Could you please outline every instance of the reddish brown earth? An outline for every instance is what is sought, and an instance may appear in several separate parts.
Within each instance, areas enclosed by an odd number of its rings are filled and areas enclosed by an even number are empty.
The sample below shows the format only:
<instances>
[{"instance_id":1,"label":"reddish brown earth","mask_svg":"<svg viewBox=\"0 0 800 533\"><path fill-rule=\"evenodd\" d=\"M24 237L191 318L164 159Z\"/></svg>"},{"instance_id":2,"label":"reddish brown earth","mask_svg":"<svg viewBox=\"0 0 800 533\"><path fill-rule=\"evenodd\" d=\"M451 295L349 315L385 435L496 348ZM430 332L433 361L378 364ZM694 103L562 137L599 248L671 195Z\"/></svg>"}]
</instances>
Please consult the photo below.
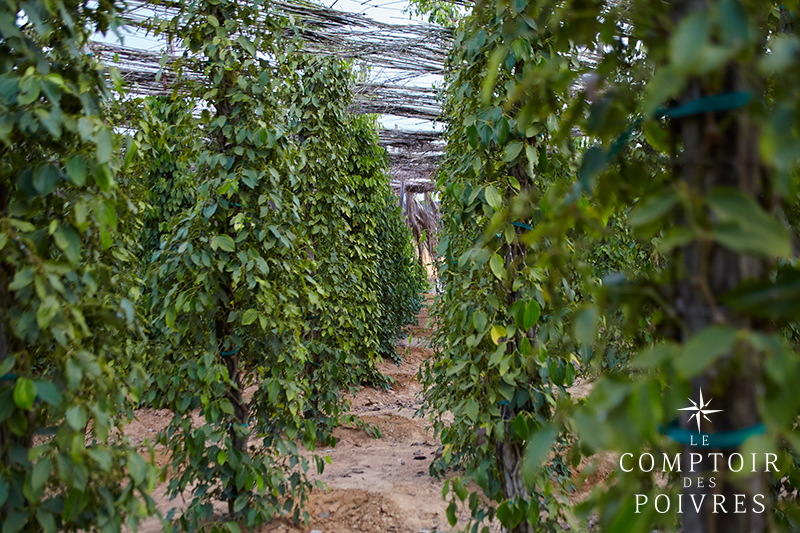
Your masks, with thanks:
<instances>
[{"instance_id":1,"label":"reddish brown earth","mask_svg":"<svg viewBox=\"0 0 800 533\"><path fill-rule=\"evenodd\" d=\"M364 422L380 427L382 437L377 439L368 436L365 431L345 426L336 429L334 433L338 440L334 448L317 450L316 453L329 456L331 460L323 474L311 477L323 481L329 489L313 491L305 508L311 518L308 526L292 524L288 519L276 520L261 527L258 531L262 533L311 533L389 532L408 533L450 531L445 512L447 504L441 497L443 482L429 476L428 468L439 446L425 420L413 416L419 404L422 387L416 377L420 364L433 353L427 346L428 309L424 307L418 316L418 323L412 327L411 343L401 338L397 349L405 358L399 367L389 360L379 363L379 370L394 380L393 386L387 390L364 388L352 399L351 412ZM135 419L125 428L125 434L136 444L141 444L147 439L153 440L157 432L168 424L172 413L166 410L140 409ZM165 514L174 506L177 514L184 508L190 495L170 501L162 484L153 493L159 509ZM152 518L139 528L146 533L161 531L161 524ZM156 464L163 467L170 461L157 446ZM215 507L221 516L226 510L226 505L220 501ZM467 519L467 512L462 508L459 517ZM198 415L196 423L203 423Z\"/></svg>"},{"instance_id":2,"label":"reddish brown earth","mask_svg":"<svg viewBox=\"0 0 800 533\"><path fill-rule=\"evenodd\" d=\"M332 459L322 475L311 476L325 483L327 490L313 490L305 508L311 518L308 525L297 525L285 518L272 521L258 529L258 533L428 533L452 531L446 519L446 503L442 498L443 481L429 476L428 468L440 444L427 425L427 420L413 417L421 401L422 388L416 377L420 364L433 354L426 342L429 335L428 309L424 307L418 316L418 324L412 326L411 342L402 338L398 343L398 350L404 357L401 366L385 360L378 369L395 381L389 390L364 388L352 399L351 412L362 421L379 427L383 437L376 439L368 436L365 431L344 426L336 429L334 433L338 440L335 447L315 451ZM171 412L140 409L135 420L128 425L125 432L134 443L140 444L147 438L152 440L157 432L168 424ZM188 502L179 497L170 502L162 484L152 494L163 514L176 507L176 517ZM606 478L608 466L602 465L600 471L588 476L588 482L580 483L579 498L587 495L592 485ZM161 524L152 518L139 528L146 533L161 531ZM169 461L157 447L156 463L163 468ZM461 507L458 514L463 528L468 517L468 511ZM220 516L226 512L226 504L219 502L214 506ZM500 531L496 523L491 531ZM199 415L194 422L202 424Z\"/></svg>"}]
</instances>

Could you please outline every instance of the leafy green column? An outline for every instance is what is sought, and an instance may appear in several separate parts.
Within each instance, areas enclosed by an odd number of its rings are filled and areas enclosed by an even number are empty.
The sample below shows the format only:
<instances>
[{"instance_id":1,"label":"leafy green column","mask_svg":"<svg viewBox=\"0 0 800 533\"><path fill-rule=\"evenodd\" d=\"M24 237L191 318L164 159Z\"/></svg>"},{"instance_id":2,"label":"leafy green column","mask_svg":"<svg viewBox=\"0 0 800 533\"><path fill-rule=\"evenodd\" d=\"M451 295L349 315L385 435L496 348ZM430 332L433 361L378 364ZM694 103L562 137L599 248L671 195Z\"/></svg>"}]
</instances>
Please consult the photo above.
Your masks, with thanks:
<instances>
[{"instance_id":1,"label":"leafy green column","mask_svg":"<svg viewBox=\"0 0 800 533\"><path fill-rule=\"evenodd\" d=\"M759 380L753 378L762 372L762 359L756 348L735 342L735 329L759 328L753 320L726 307L720 299L746 280L762 278L767 270L767 258L790 254L788 232L765 213L762 204L769 206L769 189L761 179L762 163L758 153L758 128L745 109L707 113L708 109L700 109L700 113L671 119L673 131L682 142L681 164L675 172L679 187L689 197L706 204L704 208L686 211L681 222L691 226L695 217L717 226L709 240L699 239L675 251L674 261L682 266L682 274L675 284L674 301L677 318L683 324L675 340L696 344L707 342L721 360L684 373L692 377L693 400L705 391L705 398L714 397L714 407L723 411L715 414L713 429L702 420L702 428L707 432L731 431L756 426L762 421L758 411ZM731 62L718 69L716 75L704 76L684 63L688 59L674 55L669 66L685 76L685 86L676 103L686 106L734 94L759 93L764 89L754 83L747 67ZM694 507L687 508L683 518L683 531L687 533L747 532L767 530L768 516L747 505L744 513L713 515L711 505L705 505L697 512ZM742 493L749 499L766 492L766 480L759 473L740 480L732 480L727 472L715 488L693 486L682 491L686 501L695 496L711 499L720 493L729 503ZM733 48L756 42L741 5L721 2L715 6L722 45ZM675 2L671 12L677 23L675 39L700 38L694 33L707 31L711 18L705 6L695 2ZM747 232L735 227L719 228L719 224L746 222L751 231L764 232L760 243L751 242ZM689 467L689 453L708 451L698 447L685 446L685 468ZM725 463L741 447L722 450ZM698 467L705 473L713 469L709 458ZM695 423L687 421L685 426L691 429Z\"/></svg>"},{"instance_id":2,"label":"leafy green column","mask_svg":"<svg viewBox=\"0 0 800 533\"><path fill-rule=\"evenodd\" d=\"M643 0L626 4L595 5L583 11L584 3L535 2L546 16L535 17L531 2L524 11L535 22L530 31L546 36L559 56L577 47L587 56L587 62L540 69L516 89L524 104L522 113L540 113L542 98L559 94L566 76L576 81L570 104L557 116L562 132L578 133L587 139L577 174L582 191L600 210L612 212L653 246L663 267L631 276L608 276L592 290L602 324L620 315L628 329L641 329L643 316L654 339L631 350L638 353L620 374L599 379L585 406L568 413L584 453L611 449L636 456L646 451L657 457L683 452L719 453L721 467L714 473L709 460L690 473L686 463L667 469L665 486L642 468L616 472L617 480L581 507L584 512L599 510L600 528L610 531L647 531L680 527L685 531L761 531L771 529L773 516L784 519L797 508L793 502L775 498L769 478L787 480L792 464L788 444L797 449L794 432L797 403L787 384L799 374L795 350L785 339L786 320L793 316L781 294L793 275L794 254L784 210L796 202L796 157L786 147L797 148L796 131L778 125L790 123L797 112L793 69L784 75L776 65L791 65L779 34L781 7L777 3L736 1L663 3ZM701 387L705 401L713 397L711 423L701 418L701 433L709 435L711 444L702 450L689 445L700 440L695 420L676 422L690 400L697 402ZM735 474L726 462L736 452L759 457L755 472ZM765 453L776 453L778 466L765 473ZM671 501L670 512L657 511L652 500ZM734 512L736 494L746 497L745 510ZM714 512L721 497L727 512ZM708 477L715 477L716 487L708 488ZM770 495L778 513L770 511Z\"/></svg>"},{"instance_id":3,"label":"leafy green column","mask_svg":"<svg viewBox=\"0 0 800 533\"><path fill-rule=\"evenodd\" d=\"M300 210L296 192L299 182L293 170L297 153L287 133L282 105L287 90L284 80L288 63L281 37L285 22L268 7L246 3L209 1L190 5L164 29L180 37L189 53L176 65L198 106L203 105L199 135L207 141L194 160L195 189L193 205L173 218L151 268L148 299L152 302L154 369L162 404L176 412L171 424L159 437L169 446L176 474L168 486L175 495L193 485L193 500L181 520L185 527L213 516L212 497L228 501L228 521L239 520L254 528L284 509L298 519L308 486L305 477L309 462L298 455L297 438L312 449L317 436L311 421L301 419L310 392L302 368L308 354L299 337L306 319L301 311L321 293L310 278L311 262L302 252L306 237L298 228ZM192 412L201 407L205 425L195 425ZM253 385L251 399L244 396L245 387Z\"/></svg>"},{"instance_id":4,"label":"leafy green column","mask_svg":"<svg viewBox=\"0 0 800 533\"><path fill-rule=\"evenodd\" d=\"M522 115L515 90L546 57L546 43L537 35L522 35L516 5L501 3L476 6L457 29L449 74L446 106L448 143L439 184L442 195L443 233L439 240L440 271L445 293L436 301L436 357L424 365L422 372L426 393L425 411L430 414L444 445L440 468L452 465L464 466L466 478L474 480L494 505L482 505L477 492L470 494L460 477L448 483L455 495L447 512L451 525L456 523L457 500L468 503L473 521L471 531L478 531L485 519L496 517L507 531L520 532L558 528L567 501L554 487L554 481L565 482L564 440L559 440L552 460L545 461L559 432L552 424L558 399L564 399L576 373L573 342L565 335L569 317L577 308L575 281L581 268L572 253L574 241L582 238L587 216L582 205L576 205L569 170L574 165L572 140L553 136L554 126L545 113L562 105L561 94L542 104L541 115ZM450 424L444 415L449 409L456 420Z\"/></svg>"},{"instance_id":5,"label":"leafy green column","mask_svg":"<svg viewBox=\"0 0 800 533\"><path fill-rule=\"evenodd\" d=\"M127 205L114 180L120 164L115 153L119 146L116 134L104 118L104 108L112 99L105 81L107 73L85 50L90 34L117 29L120 6L109 1L93 8L78 2L7 2L0 6L0 316L0 511L4 532L74 530L120 531L124 524L135 528L140 518L156 511L149 493L156 483L155 471L119 431L132 413L130 402L139 400L144 379L141 368L125 348L129 332L137 330L132 303L122 292L121 283L131 262L130 252L117 240L117 220Z\"/></svg>"}]
</instances>

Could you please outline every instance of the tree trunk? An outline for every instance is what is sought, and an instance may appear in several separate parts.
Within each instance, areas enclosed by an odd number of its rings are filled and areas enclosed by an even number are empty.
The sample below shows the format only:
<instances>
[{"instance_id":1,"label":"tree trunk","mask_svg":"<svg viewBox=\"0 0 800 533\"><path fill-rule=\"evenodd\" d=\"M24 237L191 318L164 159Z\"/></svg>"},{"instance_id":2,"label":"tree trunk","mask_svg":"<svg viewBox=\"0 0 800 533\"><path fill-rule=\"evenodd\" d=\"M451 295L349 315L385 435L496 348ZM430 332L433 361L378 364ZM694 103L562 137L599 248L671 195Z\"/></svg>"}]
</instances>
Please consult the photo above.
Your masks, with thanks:
<instances>
[{"instance_id":1,"label":"tree trunk","mask_svg":"<svg viewBox=\"0 0 800 533\"><path fill-rule=\"evenodd\" d=\"M508 422L503 441L497 441L495 445L497 466L503 474L503 483L502 487L504 495L507 499L514 501L521 499L528 501L531 497L524 483L522 475L522 466L525 442L512 442L512 434L514 430L510 425L516 415L504 406L500 410ZM534 533L534 527L524 520L519 524L507 533ZM532 502L532 505L538 505L538 502Z\"/></svg>"},{"instance_id":2,"label":"tree trunk","mask_svg":"<svg viewBox=\"0 0 800 533\"><path fill-rule=\"evenodd\" d=\"M514 439L514 430L511 424L518 414L508 406L503 405L500 410L505 423L504 440L495 442L496 460L498 468L503 473L503 482L502 489L505 497L510 500L515 501L520 497L526 501L536 500L536 496L529 493L522 477L522 463L524 455L525 443ZM517 243L503 245L501 253L510 275L511 271L510 266L524 261L526 251L524 247ZM521 185L522 191L530 190L531 183L526 171L522 165L517 165L509 170ZM531 343L535 337L535 328L527 332L520 331L513 340L514 348L519 350L523 336L527 336ZM524 520L518 525L507 533L534 533L535 527ZM519 291L509 291L506 304L508 308L521 298ZM538 501L532 501L530 505L538 505ZM513 282L508 286L513 287Z\"/></svg>"},{"instance_id":3,"label":"tree trunk","mask_svg":"<svg viewBox=\"0 0 800 533\"><path fill-rule=\"evenodd\" d=\"M674 127L682 140L683 148L678 174L689 190L704 196L715 186L730 186L760 201L759 159L757 154L758 132L744 111L733 111L701 114L679 119ZM716 487L711 489L707 481L701 489L694 483L683 491L683 533L761 533L767 528L769 508L763 513L754 513L752 499L755 494L767 494L764 476L760 472L737 482L730 481L727 465L728 457L739 450L684 446L684 476L715 477ZM737 316L718 302L718 298L747 278L759 277L764 269L763 262L731 251L713 242L693 242L682 249L682 257L675 262L683 265L683 277L675 286L675 309L685 326L677 339L684 342L706 327L724 323L739 328L750 327L749 320ZM723 409L713 416L713 426L704 420L702 433L722 432L750 427L760 422L757 406L759 376L761 372L759 355L754 350L737 348L692 382L693 400L698 400L701 387L705 401L714 398L710 409ZM682 104L712 94L746 90L743 76L738 67L730 66L721 88L706 92L700 80L692 80L681 98ZM705 9L705 2L692 0L678 3L675 9L676 20L694 10ZM699 472L689 473L689 453L700 453L704 459ZM746 494L745 513L734 513L734 494ZM723 453L717 473L713 473L708 453ZM713 513L715 495L723 495L725 513ZM697 501L705 497L698 513L691 499L693 494ZM688 415L683 418L683 425L691 431L696 422L688 424Z\"/></svg>"}]
</instances>

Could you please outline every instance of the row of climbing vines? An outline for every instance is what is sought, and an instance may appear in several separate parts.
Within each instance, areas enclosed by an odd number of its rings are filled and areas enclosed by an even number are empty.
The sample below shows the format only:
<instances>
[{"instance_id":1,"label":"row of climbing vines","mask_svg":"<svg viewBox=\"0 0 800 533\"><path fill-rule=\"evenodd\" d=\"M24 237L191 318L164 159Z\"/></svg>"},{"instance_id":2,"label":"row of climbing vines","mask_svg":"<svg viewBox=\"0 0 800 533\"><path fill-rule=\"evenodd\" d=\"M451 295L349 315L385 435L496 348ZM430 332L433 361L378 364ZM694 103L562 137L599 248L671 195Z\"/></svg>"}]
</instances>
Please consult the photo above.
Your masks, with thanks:
<instances>
[{"instance_id":1,"label":"row of climbing vines","mask_svg":"<svg viewBox=\"0 0 800 533\"><path fill-rule=\"evenodd\" d=\"M130 98L119 77L86 52L91 34L119 30L126 6L112 2L96 4L62 1L5 3L0 7L0 151L0 397L0 514L3 531L119 530L157 512L149 495L160 478L171 495L189 498L185 512L160 518L191 532L205 524L231 531L255 527L281 513L303 521L301 504L310 487L305 472L325 467L323 457L300 453L332 440L330 429L343 421L348 394L364 383L384 383L374 364L381 358L396 358L393 341L419 309L426 282L388 182L386 154L378 145L376 120L349 112L351 71L347 62L306 57L298 52L300 28L266 3L211 0L185 4L173 20L154 20L150 30L186 51L163 72L175 81L171 96ZM140 454L121 431L140 405L171 410L171 422L156 438L171 460L159 473L151 453ZM223 517L212 505L216 500L227 503Z\"/></svg>"},{"instance_id":2,"label":"row of climbing vines","mask_svg":"<svg viewBox=\"0 0 800 533\"><path fill-rule=\"evenodd\" d=\"M797 416L796 257L798 186L798 42L794 21L798 3L733 0L700 1L501 0L477 3L458 16L446 82L447 149L439 182L443 219L438 258L444 289L436 304L436 356L421 371L428 396L424 407L445 447L434 472L456 467L458 475L446 483L453 526L459 504L471 509L471 531L488 531L487 520L497 519L508 532L557 531L594 524L604 531L682 530L686 532L797 530ZM693 426L679 410L702 391L722 411L702 427L725 462L735 453L759 456L759 472L742 475L717 474L717 487L686 485L682 474L615 470L612 478L578 506L568 496L578 481L574 468L598 452L670 454L704 452L685 437ZM596 379L591 395L581 402L569 401L569 387L577 380ZM732 512L736 495L765 495L766 513L749 503L744 511ZM453 11L433 2L414 2L437 20ZM651 504L662 493L673 503L667 513ZM717 513L709 501L726 497L729 513ZM776 453L776 468L765 473L764 454ZM688 503L691 495L708 497L698 510Z\"/></svg>"}]
</instances>

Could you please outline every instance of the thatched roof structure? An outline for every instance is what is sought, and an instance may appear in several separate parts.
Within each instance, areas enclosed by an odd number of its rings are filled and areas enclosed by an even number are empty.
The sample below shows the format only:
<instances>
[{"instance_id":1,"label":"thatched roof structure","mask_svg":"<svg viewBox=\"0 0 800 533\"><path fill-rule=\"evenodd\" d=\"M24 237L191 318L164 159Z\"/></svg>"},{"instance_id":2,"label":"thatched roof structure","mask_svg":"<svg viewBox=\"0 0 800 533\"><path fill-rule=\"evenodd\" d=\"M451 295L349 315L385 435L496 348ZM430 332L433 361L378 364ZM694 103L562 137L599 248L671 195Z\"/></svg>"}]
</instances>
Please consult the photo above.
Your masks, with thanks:
<instances>
[{"instance_id":1,"label":"thatched roof structure","mask_svg":"<svg viewBox=\"0 0 800 533\"><path fill-rule=\"evenodd\" d=\"M353 86L354 96L353 111L432 121L439 118L440 108L437 89L420 84L425 77L440 76L443 72L445 58L452 44L452 30L429 24L389 24L373 20L361 14L344 12L300 1L278 1L270 4L293 16L301 27L305 52L354 60L371 68L372 77ZM403 130L381 130L380 138L391 159L392 186L399 191L402 187L407 192L428 192L434 189L432 181L442 151L438 132ZM134 95L164 95L172 93L176 77L169 67L178 56L164 51L146 50L94 41L91 46L104 62L117 68ZM125 21L132 26L146 28L155 16L165 20L176 15L181 4L168 1L129 0L130 11Z\"/></svg>"}]
</instances>

